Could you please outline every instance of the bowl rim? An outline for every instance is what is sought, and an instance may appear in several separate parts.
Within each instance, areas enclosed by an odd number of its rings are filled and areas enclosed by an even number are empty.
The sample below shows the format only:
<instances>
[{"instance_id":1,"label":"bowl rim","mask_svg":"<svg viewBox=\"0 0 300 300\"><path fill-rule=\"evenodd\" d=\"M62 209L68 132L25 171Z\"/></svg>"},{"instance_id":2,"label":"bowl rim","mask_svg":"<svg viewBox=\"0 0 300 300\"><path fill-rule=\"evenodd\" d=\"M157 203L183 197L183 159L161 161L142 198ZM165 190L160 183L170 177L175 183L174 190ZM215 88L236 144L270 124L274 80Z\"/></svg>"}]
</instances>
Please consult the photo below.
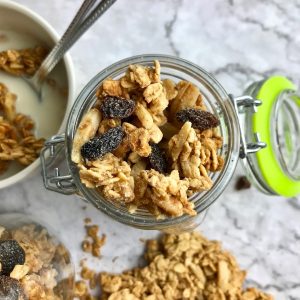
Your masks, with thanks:
<instances>
[{"instance_id":1,"label":"bowl rim","mask_svg":"<svg viewBox=\"0 0 300 300\"><path fill-rule=\"evenodd\" d=\"M27 16L35 22L39 24L42 28L48 32L53 42L55 43L59 40L59 36L55 29L42 17L32 10L18 3L8 0L0 0L0 8L8 8L15 11ZM72 106L75 99L74 97L75 93L75 83L74 68L73 63L71 57L68 52L63 58L64 64L66 71L68 86L68 93L67 104L62 122L57 133L64 132L67 121L69 112ZM34 171L40 166L40 158L38 157L35 161L20 171L13 175L0 181L0 189L10 186L20 181L26 177Z\"/></svg>"}]
</instances>

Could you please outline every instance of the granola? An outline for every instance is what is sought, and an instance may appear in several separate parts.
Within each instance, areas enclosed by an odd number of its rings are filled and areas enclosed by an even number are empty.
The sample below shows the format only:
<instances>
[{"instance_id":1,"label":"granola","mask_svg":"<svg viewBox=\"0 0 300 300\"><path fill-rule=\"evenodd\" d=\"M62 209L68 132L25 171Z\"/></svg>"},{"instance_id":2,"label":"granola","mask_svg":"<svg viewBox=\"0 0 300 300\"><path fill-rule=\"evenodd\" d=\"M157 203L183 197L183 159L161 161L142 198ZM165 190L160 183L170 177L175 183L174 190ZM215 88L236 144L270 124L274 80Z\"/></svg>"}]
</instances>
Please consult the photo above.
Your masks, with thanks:
<instances>
[{"instance_id":1,"label":"granola","mask_svg":"<svg viewBox=\"0 0 300 300\"><path fill-rule=\"evenodd\" d=\"M78 165L81 182L89 188L96 188L105 199L127 205L130 213L140 208L146 209L158 217L170 216L175 217L185 214L196 215L194 204L187 198L195 193L210 190L213 184L209 173L220 171L223 167L224 161L220 154L223 142L218 129L219 121L214 115L207 111L200 90L192 82L182 81L176 83L167 78L160 80L160 63L156 60L153 67L138 65L130 65L124 76L118 79L108 78L101 83L96 92L97 100L92 109L82 118L74 137L72 153L72 161ZM102 139L113 128L119 128L121 139L114 143L109 138L106 142L105 149L114 149L109 153L100 150L97 141ZM201 116L205 116L205 120L201 120ZM84 246L89 249L87 242ZM95 151L90 150L94 147Z\"/></svg>"},{"instance_id":2,"label":"granola","mask_svg":"<svg viewBox=\"0 0 300 300\"><path fill-rule=\"evenodd\" d=\"M13 240L16 245L13 247L20 247L24 253L24 259L21 264L15 264L11 272L2 274L5 270L0 271L0 277L3 276L16 280L20 286L22 290L21 292L25 295L24 299L33 300L63 300L62 292L59 288L58 276L59 271L57 268L60 263L67 265L70 258L65 259L65 255L69 256L64 246L55 242L49 235L46 229L43 228L34 224L29 224L11 230L7 230L2 227L2 232L5 232L5 235L1 234L1 243L6 243ZM20 258L11 256L8 262L16 261L20 261ZM6 265L7 261L3 261L0 263ZM23 299L21 294L20 294L18 299ZM8 255L12 255L17 252L15 251Z\"/></svg>"},{"instance_id":3,"label":"granola","mask_svg":"<svg viewBox=\"0 0 300 300\"><path fill-rule=\"evenodd\" d=\"M272 300L273 297L255 288L251 288L243 289L246 273L240 269L234 257L228 252L223 250L220 243L216 241L210 241L198 233L195 232L191 233L184 233L179 235L167 234L163 236L158 240L151 240L147 242L147 246L145 257L148 263L145 267L132 269L121 274L109 274L104 272L100 274L100 284L102 292L101 300L120 300L124 299L145 300L149 300L200 299L206 300L217 299L250 300Z\"/></svg>"},{"instance_id":4,"label":"granola","mask_svg":"<svg viewBox=\"0 0 300 300\"><path fill-rule=\"evenodd\" d=\"M15 161L22 165L27 166L37 159L44 144L44 139L35 137L33 132L34 128L34 123L31 118L20 113L17 113L15 104L17 97L16 95L12 94L4 84L0 83L0 174L4 173L8 168L11 162Z\"/></svg>"},{"instance_id":5,"label":"granola","mask_svg":"<svg viewBox=\"0 0 300 300\"><path fill-rule=\"evenodd\" d=\"M97 225L86 225L85 227L87 235L83 241L82 244L82 250L85 252L90 253L95 257L101 257L101 249L104 245L106 241L106 235L104 234L100 237L98 234L99 230L99 226Z\"/></svg>"},{"instance_id":6,"label":"granola","mask_svg":"<svg viewBox=\"0 0 300 300\"><path fill-rule=\"evenodd\" d=\"M24 75L33 75L36 71L46 56L48 52L44 47L38 46L34 48L23 49L19 50L8 50L0 52L0 69L13 75L19 76Z\"/></svg>"}]
</instances>

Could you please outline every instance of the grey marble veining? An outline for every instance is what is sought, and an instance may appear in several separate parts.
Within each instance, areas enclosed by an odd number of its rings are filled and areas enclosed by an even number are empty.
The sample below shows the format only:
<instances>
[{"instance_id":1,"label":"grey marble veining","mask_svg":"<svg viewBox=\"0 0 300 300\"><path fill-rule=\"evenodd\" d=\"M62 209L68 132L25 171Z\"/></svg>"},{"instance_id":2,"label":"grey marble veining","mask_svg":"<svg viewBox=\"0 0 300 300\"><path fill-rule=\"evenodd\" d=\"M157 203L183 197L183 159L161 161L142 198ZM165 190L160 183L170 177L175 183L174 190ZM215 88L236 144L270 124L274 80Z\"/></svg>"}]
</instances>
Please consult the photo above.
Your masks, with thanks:
<instances>
[{"instance_id":1,"label":"grey marble veining","mask_svg":"<svg viewBox=\"0 0 300 300\"><path fill-rule=\"evenodd\" d=\"M91 77L108 65L120 59L137 54L148 53L162 53L180 56L201 66L216 76L226 90L237 95L241 94L248 84L272 74L283 74L293 79L295 83L300 84L300 0L285 1L281 0L257 0L253 1L239 0L119 0L72 49L71 53L75 66L77 94ZM234 189L235 178L243 172L239 167L230 184L220 199L210 208L205 221L199 229L212 239L219 239L223 241L224 246L235 254L241 266L248 270L247 283L261 288L271 293L279 300L289 299L293 300L300 299L300 198L287 199L265 196L253 188L238 193ZM100 225L101 231L109 236L103 251L102 260L89 259L89 263L94 269L116 272L137 264L144 247L138 239L156 236L158 232L146 232L130 228L114 222L91 206L76 197L60 195L44 190L40 176L37 175L15 186L1 190L0 212L25 211L37 216L47 222L58 231L71 251L76 267L83 255L80 249L80 243L84 235L83 224L84 217L88 216ZM19 0L18 2L41 14L61 35L81 2L80 0L51 1Z\"/></svg>"}]
</instances>

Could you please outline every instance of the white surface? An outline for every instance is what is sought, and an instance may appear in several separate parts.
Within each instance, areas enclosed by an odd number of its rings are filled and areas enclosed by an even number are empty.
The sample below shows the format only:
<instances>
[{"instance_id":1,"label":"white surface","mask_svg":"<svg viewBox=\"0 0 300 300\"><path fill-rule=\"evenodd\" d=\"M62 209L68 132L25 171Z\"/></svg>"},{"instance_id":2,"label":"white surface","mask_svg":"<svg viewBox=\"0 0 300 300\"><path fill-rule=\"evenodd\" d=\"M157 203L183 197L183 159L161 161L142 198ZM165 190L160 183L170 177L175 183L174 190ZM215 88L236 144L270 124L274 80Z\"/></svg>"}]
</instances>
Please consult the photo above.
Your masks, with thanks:
<instances>
[{"instance_id":1,"label":"white surface","mask_svg":"<svg viewBox=\"0 0 300 300\"><path fill-rule=\"evenodd\" d=\"M78 92L90 78L100 70L117 60L136 54L147 53L162 53L179 55L198 64L215 74L227 90L237 95L242 93L247 84L270 74L281 74L291 76L298 85L300 77L300 24L299 20L300 4L298 0L289 1L279 0L260 1L210 0L161 1L157 0L120 0L113 7L74 47L71 52L75 65ZM241 266L248 269L248 283L272 293L276 299L300 299L300 199L283 199L279 197L267 197L252 189L237 193L233 188L236 176L222 197L212 206L204 223L200 229L210 238L222 240L225 247L236 255ZM82 255L80 243L84 236L83 218L88 216L100 225L101 231L108 235L107 243L103 249L103 259L89 261L95 269L115 272L136 264L139 257L143 250L143 245L138 239L156 236L157 232L144 232L113 222L93 208L75 197L67 197L47 191L43 188L41 178L37 176L25 182L1 191L0 212L9 211L26 211L41 217L60 231L77 264ZM23 0L18 2L26 5L39 13L54 26L59 33L63 32L79 5L79 0L47 1ZM113 264L111 258L120 256ZM241 174L239 169L235 175Z\"/></svg>"}]
</instances>

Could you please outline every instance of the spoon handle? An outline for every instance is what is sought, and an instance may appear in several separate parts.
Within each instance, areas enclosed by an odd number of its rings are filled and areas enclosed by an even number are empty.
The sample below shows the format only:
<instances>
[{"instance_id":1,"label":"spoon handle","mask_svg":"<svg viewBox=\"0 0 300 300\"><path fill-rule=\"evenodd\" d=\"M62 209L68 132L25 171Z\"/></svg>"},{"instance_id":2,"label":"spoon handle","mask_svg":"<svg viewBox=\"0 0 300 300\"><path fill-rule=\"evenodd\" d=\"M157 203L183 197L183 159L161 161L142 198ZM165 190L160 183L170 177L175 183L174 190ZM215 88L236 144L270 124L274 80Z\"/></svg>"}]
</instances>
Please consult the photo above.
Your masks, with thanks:
<instances>
[{"instance_id":1,"label":"spoon handle","mask_svg":"<svg viewBox=\"0 0 300 300\"><path fill-rule=\"evenodd\" d=\"M38 83L41 83L53 69L60 60L71 46L81 37L86 30L90 28L99 17L105 13L116 0L101 0L95 7L95 2L98 0L85 0L81 6L73 19L71 23L61 38L56 45L48 55L34 75L32 79L33 80Z\"/></svg>"}]
</instances>

